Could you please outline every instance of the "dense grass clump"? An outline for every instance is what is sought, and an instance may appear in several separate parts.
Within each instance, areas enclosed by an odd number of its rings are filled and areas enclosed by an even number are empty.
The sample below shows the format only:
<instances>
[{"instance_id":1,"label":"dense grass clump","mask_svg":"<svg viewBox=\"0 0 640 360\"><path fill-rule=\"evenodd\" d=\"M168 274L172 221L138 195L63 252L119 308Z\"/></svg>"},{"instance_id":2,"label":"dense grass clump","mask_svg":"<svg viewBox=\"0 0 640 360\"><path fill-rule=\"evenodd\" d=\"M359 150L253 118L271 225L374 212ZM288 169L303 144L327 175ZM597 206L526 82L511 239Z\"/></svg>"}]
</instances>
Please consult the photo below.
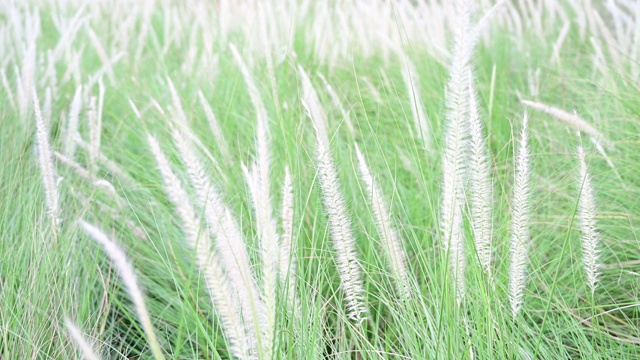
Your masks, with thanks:
<instances>
[{"instance_id":1,"label":"dense grass clump","mask_svg":"<svg viewBox=\"0 0 640 360\"><path fill-rule=\"evenodd\" d=\"M640 107L638 103L640 4L637 0L585 1L335 1L147 1L6 1L0 8L0 137L0 359L383 359L640 358L640 242L636 234L640 221Z\"/></svg>"}]
</instances>

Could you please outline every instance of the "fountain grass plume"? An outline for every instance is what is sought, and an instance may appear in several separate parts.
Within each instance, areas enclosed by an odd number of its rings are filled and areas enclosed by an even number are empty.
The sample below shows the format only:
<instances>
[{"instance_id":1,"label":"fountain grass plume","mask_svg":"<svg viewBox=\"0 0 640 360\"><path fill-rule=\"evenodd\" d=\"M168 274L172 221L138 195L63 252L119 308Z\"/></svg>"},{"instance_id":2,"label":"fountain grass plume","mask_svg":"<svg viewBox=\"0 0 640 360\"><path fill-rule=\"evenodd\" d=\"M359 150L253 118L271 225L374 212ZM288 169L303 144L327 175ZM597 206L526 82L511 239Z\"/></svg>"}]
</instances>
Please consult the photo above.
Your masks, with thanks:
<instances>
[{"instance_id":1,"label":"fountain grass plume","mask_svg":"<svg viewBox=\"0 0 640 360\"><path fill-rule=\"evenodd\" d=\"M406 300L411 297L410 288L409 272L406 267L405 255L400 238L392 223L391 210L384 201L382 193L377 183L371 173L367 165L366 161L357 144L355 144L355 148L361 176L365 184L365 188L371 204L371 208L374 216L375 224L382 241L383 249L386 254L393 280L396 285L396 289L399 295Z\"/></svg>"},{"instance_id":2,"label":"fountain grass plume","mask_svg":"<svg viewBox=\"0 0 640 360\"><path fill-rule=\"evenodd\" d=\"M525 112L522 123L522 127L519 140L516 151L515 165L514 186L512 204L511 229L510 259L509 274L509 297L511 305L513 318L515 318L520 310L522 305L524 291L528 277L527 273L528 255L530 244L529 222L530 220L530 198L531 194L530 175L530 158L528 142L528 114Z\"/></svg>"},{"instance_id":3,"label":"fountain grass plume","mask_svg":"<svg viewBox=\"0 0 640 360\"><path fill-rule=\"evenodd\" d=\"M298 70L303 89L302 103L313 123L316 133L316 162L323 203L328 218L330 234L335 252L338 270L341 281L341 286L345 294L345 299L348 316L351 320L359 324L363 322L366 318L368 310L365 300L365 292L362 279L361 268L357 255L357 250L345 201L340 188L337 170L331 155L326 126L327 123L325 113L321 106L316 93L305 71L299 65Z\"/></svg>"},{"instance_id":4,"label":"fountain grass plume","mask_svg":"<svg viewBox=\"0 0 640 360\"><path fill-rule=\"evenodd\" d=\"M133 268L122 249L101 230L97 227L88 223L83 220L79 220L78 223L89 236L103 247L105 251L118 271L121 279L132 301L142 328L147 338L148 343L154 358L157 360L163 360L164 356L157 338L148 312L144 301L144 297Z\"/></svg>"}]
</instances>

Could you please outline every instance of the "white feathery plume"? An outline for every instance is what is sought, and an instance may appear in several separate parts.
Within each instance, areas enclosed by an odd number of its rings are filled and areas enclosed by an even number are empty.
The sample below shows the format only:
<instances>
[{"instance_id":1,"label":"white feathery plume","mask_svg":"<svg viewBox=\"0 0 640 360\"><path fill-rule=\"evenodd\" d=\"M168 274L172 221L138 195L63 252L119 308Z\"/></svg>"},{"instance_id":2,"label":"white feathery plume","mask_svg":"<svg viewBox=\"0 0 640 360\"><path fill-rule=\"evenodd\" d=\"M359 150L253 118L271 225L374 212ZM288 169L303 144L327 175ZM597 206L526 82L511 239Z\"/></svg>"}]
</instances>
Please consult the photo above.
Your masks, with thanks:
<instances>
[{"instance_id":1,"label":"white feathery plume","mask_svg":"<svg viewBox=\"0 0 640 360\"><path fill-rule=\"evenodd\" d=\"M187 245L194 249L198 266L203 273L216 311L220 318L232 352L237 357L241 359L249 358L251 354L255 354L255 340L252 336L251 323L247 328L247 322L243 320L241 294L232 291L227 281L227 276L223 270L218 256L213 252L213 248L209 238L203 231L194 209L189 200L188 194L182 186L180 181L173 172L169 163L155 138L149 135L149 144L165 184L165 191L174 205L181 220L183 230L186 236ZM226 254L222 254L223 259Z\"/></svg>"},{"instance_id":2,"label":"white feathery plume","mask_svg":"<svg viewBox=\"0 0 640 360\"><path fill-rule=\"evenodd\" d=\"M516 317L521 307L524 290L528 277L527 272L528 254L530 242L529 224L530 218L530 197L531 193L530 178L530 158L529 154L527 126L528 122L528 113L524 113L520 138L516 151L514 184L512 205L511 234L509 278L509 295L513 317Z\"/></svg>"},{"instance_id":3,"label":"white feathery plume","mask_svg":"<svg viewBox=\"0 0 640 360\"><path fill-rule=\"evenodd\" d=\"M326 117L317 96L307 75L302 67L298 66L298 71L303 87L302 103L313 123L316 131L316 157L319 181L323 196L323 202L328 219L330 232L336 254L336 259L349 318L357 323L363 322L366 318L368 311L365 301L365 294L363 282L361 278L361 268L357 256L357 250L344 198L341 193L336 168L330 153L330 147L326 127Z\"/></svg>"},{"instance_id":4,"label":"white feathery plume","mask_svg":"<svg viewBox=\"0 0 640 360\"><path fill-rule=\"evenodd\" d=\"M201 90L198 93L199 100L209 124L211 130L218 148L223 156L227 161L231 159L229 148L218 121L213 110Z\"/></svg>"},{"instance_id":5,"label":"white feathery plume","mask_svg":"<svg viewBox=\"0 0 640 360\"><path fill-rule=\"evenodd\" d=\"M270 198L270 179L269 175L270 161L269 137L268 114L257 87L249 70L234 45L229 44L237 65L240 69L256 112L257 119L256 132L256 162L254 168L254 190L252 194L256 216L257 231L259 236L262 256L263 284L262 294L266 313L264 326L265 338L263 344L266 359L271 358L272 354L272 344L275 333L275 323L278 270L278 245L279 241Z\"/></svg>"},{"instance_id":6,"label":"white feathery plume","mask_svg":"<svg viewBox=\"0 0 640 360\"><path fill-rule=\"evenodd\" d=\"M182 106L179 95L171 79L167 76L167 82L171 96L172 100L172 106L171 110L173 114L179 121L181 125L186 125L187 117L185 112ZM164 115L164 113L159 105L154 101L156 106L160 108L160 112Z\"/></svg>"},{"instance_id":7,"label":"white feathery plume","mask_svg":"<svg viewBox=\"0 0 640 360\"><path fill-rule=\"evenodd\" d=\"M281 219L282 233L279 256L280 258L280 263L279 267L282 284L285 284L288 277L288 293L289 299L293 299L295 288L296 256L292 255L293 245L293 235L294 199L293 186L290 172L288 166L285 169L285 177L282 192L282 200Z\"/></svg>"},{"instance_id":8,"label":"white feathery plume","mask_svg":"<svg viewBox=\"0 0 640 360\"><path fill-rule=\"evenodd\" d=\"M407 64L402 69L403 78L406 85L410 100L412 114L414 120L414 124L418 138L422 143L425 149L429 149L431 145L431 133L428 121L422 100L419 87L419 77L414 65L406 56L403 60Z\"/></svg>"},{"instance_id":9,"label":"white feathery plume","mask_svg":"<svg viewBox=\"0 0 640 360\"><path fill-rule=\"evenodd\" d=\"M463 218L462 213L464 201L464 179L466 175L468 154L467 146L469 99L468 86L469 64L473 48L474 40L470 32L470 12L468 0L457 0L456 5L458 12L457 18L458 22L455 27L454 40L450 69L450 77L447 85L445 102L446 108L445 146L443 160L443 196L441 206L440 233L444 248L448 250L450 255L450 264L454 276L457 302L461 304L465 294L465 286L464 275L466 264L464 253L464 247Z\"/></svg>"},{"instance_id":10,"label":"white feathery plume","mask_svg":"<svg viewBox=\"0 0 640 360\"><path fill-rule=\"evenodd\" d=\"M263 323L262 319L264 311L258 288L256 283L247 251L244 238L236 221L231 214L229 210L224 204L221 196L216 188L209 180L205 168L191 146L182 135L180 131L174 128L172 134L182 160L186 167L188 177L196 193L196 205L203 209L210 236L216 240L215 245L234 291L237 293L245 326L250 336L255 337L255 330Z\"/></svg>"},{"instance_id":11,"label":"white feathery plume","mask_svg":"<svg viewBox=\"0 0 640 360\"><path fill-rule=\"evenodd\" d=\"M35 88L33 90L33 97L36 128L36 135L39 165L42 173L43 183L45 194L45 199L47 207L47 215L51 221L55 232L57 228L59 220L59 196L57 186L55 171L52 154L49 142L48 133L40 110L40 106L37 94Z\"/></svg>"},{"instance_id":12,"label":"white feathery plume","mask_svg":"<svg viewBox=\"0 0 640 360\"><path fill-rule=\"evenodd\" d=\"M156 360L164 359L159 343L156 337L150 317L145 304L143 294L137 282L135 272L131 264L128 260L123 250L101 230L95 226L88 223L83 220L79 220L78 222L86 233L94 240L103 246L105 251L118 271L122 281L133 303L137 313L139 320L147 338L152 354Z\"/></svg>"},{"instance_id":13,"label":"white feathery plume","mask_svg":"<svg viewBox=\"0 0 640 360\"><path fill-rule=\"evenodd\" d=\"M76 345L81 352L85 360L99 360L100 358L96 353L92 347L82 333L80 329L73 324L69 319L65 319L65 325L71 337L74 341Z\"/></svg>"},{"instance_id":14,"label":"white feathery plume","mask_svg":"<svg viewBox=\"0 0 640 360\"><path fill-rule=\"evenodd\" d=\"M392 220L390 214L391 210L384 201L382 193L371 173L361 152L357 144L355 144L356 153L359 165L361 176L366 186L366 191L370 200L376 226L382 240L383 247L388 259L391 271L398 293L407 300L411 297L409 285L409 274L406 267L405 259L405 255L401 241L395 229L392 224Z\"/></svg>"},{"instance_id":15,"label":"white feathery plume","mask_svg":"<svg viewBox=\"0 0 640 360\"><path fill-rule=\"evenodd\" d=\"M281 215L282 227L282 240L280 246L280 275L283 283L286 281L287 275L295 273L296 261L295 257L291 257L291 253L293 248L293 185L291 179L291 173L287 165L284 169L284 183L282 186L282 211Z\"/></svg>"},{"instance_id":16,"label":"white feathery plume","mask_svg":"<svg viewBox=\"0 0 640 360\"><path fill-rule=\"evenodd\" d=\"M470 68L469 73L469 121L471 153L469 174L470 178L469 180L471 207L471 219L475 246L478 256L480 264L489 276L491 276L492 238L492 221L491 216L493 188L491 179L487 146L484 135L482 119L479 112L477 95L474 85L473 77Z\"/></svg>"},{"instance_id":17,"label":"white feathery plume","mask_svg":"<svg viewBox=\"0 0 640 360\"><path fill-rule=\"evenodd\" d=\"M45 97L41 112L45 124L48 129L51 126L52 114L52 95L51 88L47 87L45 91Z\"/></svg>"},{"instance_id":18,"label":"white feathery plume","mask_svg":"<svg viewBox=\"0 0 640 360\"><path fill-rule=\"evenodd\" d=\"M578 182L579 197L578 212L578 217L581 231L583 263L588 285L593 295L596 288L600 271L599 249L600 237L597 228L596 217L597 211L594 191L591 182L591 177L588 171L584 149L581 144L577 150L580 167Z\"/></svg>"},{"instance_id":19,"label":"white feathery plume","mask_svg":"<svg viewBox=\"0 0 640 360\"><path fill-rule=\"evenodd\" d=\"M78 127L79 117L82 106L82 85L79 85L76 89L70 108L68 116L68 120L66 134L64 153L69 159L73 159L75 154L76 143L74 140L75 136L78 131Z\"/></svg>"},{"instance_id":20,"label":"white feathery plume","mask_svg":"<svg viewBox=\"0 0 640 360\"><path fill-rule=\"evenodd\" d=\"M97 162L100 145L101 121L98 112L96 108L96 98L91 96L88 114L89 128L89 145L88 149L89 157L89 169L92 176L96 176L98 167Z\"/></svg>"},{"instance_id":21,"label":"white feathery plume","mask_svg":"<svg viewBox=\"0 0 640 360\"><path fill-rule=\"evenodd\" d=\"M603 135L595 128L585 120L575 113L571 113L561 109L538 102L522 99L521 98L521 103L538 111L545 113L554 118L563 122L600 140L604 140Z\"/></svg>"}]
</instances>

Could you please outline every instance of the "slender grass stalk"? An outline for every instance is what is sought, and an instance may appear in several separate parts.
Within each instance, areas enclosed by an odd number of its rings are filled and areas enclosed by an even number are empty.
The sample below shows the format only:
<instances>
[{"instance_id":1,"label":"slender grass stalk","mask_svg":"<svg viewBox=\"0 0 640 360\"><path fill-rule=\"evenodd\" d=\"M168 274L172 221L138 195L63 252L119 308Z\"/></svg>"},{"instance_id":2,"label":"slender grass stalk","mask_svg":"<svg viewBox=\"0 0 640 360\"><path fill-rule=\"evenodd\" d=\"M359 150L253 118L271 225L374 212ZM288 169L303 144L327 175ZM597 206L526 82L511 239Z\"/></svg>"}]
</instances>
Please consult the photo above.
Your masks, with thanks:
<instances>
[{"instance_id":1,"label":"slender grass stalk","mask_svg":"<svg viewBox=\"0 0 640 360\"><path fill-rule=\"evenodd\" d=\"M409 96L416 134L418 139L421 141L425 149L431 149L431 131L425 109L423 104L419 86L419 77L414 64L406 56L401 60L406 63L402 70L403 79L405 83Z\"/></svg>"},{"instance_id":2,"label":"slender grass stalk","mask_svg":"<svg viewBox=\"0 0 640 360\"><path fill-rule=\"evenodd\" d=\"M405 301L411 297L410 286L409 273L406 267L405 259L405 255L401 241L392 223L391 210L384 201L382 193L368 167L366 161L357 144L355 144L356 153L359 165L360 172L370 201L377 229L382 241L383 249L386 254L393 279L395 283L397 292Z\"/></svg>"},{"instance_id":3,"label":"slender grass stalk","mask_svg":"<svg viewBox=\"0 0 640 360\"><path fill-rule=\"evenodd\" d=\"M100 358L89 343L89 341L85 338L80 329L73 324L70 319L65 319L65 325L71 337L82 354L85 360L99 360Z\"/></svg>"},{"instance_id":4,"label":"slender grass stalk","mask_svg":"<svg viewBox=\"0 0 640 360\"><path fill-rule=\"evenodd\" d=\"M145 304L141 288L138 285L134 269L122 249L101 230L97 227L88 223L83 220L79 220L78 222L85 232L94 240L103 246L105 251L117 269L137 312L138 318L148 341L149 346L153 355L156 360L162 360L164 357L159 343L155 334L151 320Z\"/></svg>"},{"instance_id":5,"label":"slender grass stalk","mask_svg":"<svg viewBox=\"0 0 640 360\"><path fill-rule=\"evenodd\" d=\"M511 226L510 264L509 271L509 296L514 319L520 310L522 305L524 291L528 277L527 273L528 253L530 242L529 226L530 216L530 205L529 203L531 194L530 177L530 165L528 141L528 113L524 113L521 132L516 154L515 164L514 188L513 192Z\"/></svg>"},{"instance_id":6,"label":"slender grass stalk","mask_svg":"<svg viewBox=\"0 0 640 360\"><path fill-rule=\"evenodd\" d=\"M322 197L329 224L329 228L336 255L336 260L342 288L345 294L345 300L349 318L359 324L365 320L368 310L365 301L365 294L363 282L361 278L361 268L357 256L357 250L345 202L341 192L336 168L330 153L329 139L327 135L326 124L326 117L309 79L304 70L299 66L298 71L303 87L303 96L301 100L307 111L307 114L313 122L316 133L316 158L320 188L322 192Z\"/></svg>"},{"instance_id":7,"label":"slender grass stalk","mask_svg":"<svg viewBox=\"0 0 640 360\"><path fill-rule=\"evenodd\" d=\"M600 261L599 252L600 235L598 232L596 220L597 210L594 192L587 166L585 152L583 146L579 144L577 151L580 168L578 180L579 199L578 210L578 216L581 232L583 264L588 285L593 295L597 286L600 270Z\"/></svg>"},{"instance_id":8,"label":"slender grass stalk","mask_svg":"<svg viewBox=\"0 0 640 360\"><path fill-rule=\"evenodd\" d=\"M186 242L195 252L197 265L203 272L208 289L228 340L230 348L233 354L240 359L254 358L256 352L251 321L243 322L243 316L249 318L250 312L246 314L241 312L242 302L241 295L232 291L227 281L227 276L223 270L217 255L212 253L213 247L208 237L202 228L187 193L172 170L156 139L150 136L149 143L164 181L166 193L172 201L181 220Z\"/></svg>"},{"instance_id":9,"label":"slender grass stalk","mask_svg":"<svg viewBox=\"0 0 640 360\"><path fill-rule=\"evenodd\" d=\"M216 144L221 154L226 161L230 161L231 157L228 144L223 134L222 130L213 110L211 106L205 97L201 90L199 90L198 95L199 101L203 109L214 138Z\"/></svg>"},{"instance_id":10,"label":"slender grass stalk","mask_svg":"<svg viewBox=\"0 0 640 360\"><path fill-rule=\"evenodd\" d=\"M45 199L47 210L47 215L51 222L54 235L57 239L57 231L59 220L59 197L52 154L50 146L48 133L40 109L37 92L34 87L33 92L33 97L36 129L36 133L38 160L41 172L45 194Z\"/></svg>"},{"instance_id":11,"label":"slender grass stalk","mask_svg":"<svg viewBox=\"0 0 640 360\"><path fill-rule=\"evenodd\" d=\"M469 70L469 120L471 156L470 161L470 177L469 182L471 206L471 220L474 237L475 246L480 264L486 273L491 277L492 239L492 221L491 216L493 188L491 179L489 163L489 155L483 131L483 126L482 119L479 113L477 95L471 70Z\"/></svg>"}]
</instances>

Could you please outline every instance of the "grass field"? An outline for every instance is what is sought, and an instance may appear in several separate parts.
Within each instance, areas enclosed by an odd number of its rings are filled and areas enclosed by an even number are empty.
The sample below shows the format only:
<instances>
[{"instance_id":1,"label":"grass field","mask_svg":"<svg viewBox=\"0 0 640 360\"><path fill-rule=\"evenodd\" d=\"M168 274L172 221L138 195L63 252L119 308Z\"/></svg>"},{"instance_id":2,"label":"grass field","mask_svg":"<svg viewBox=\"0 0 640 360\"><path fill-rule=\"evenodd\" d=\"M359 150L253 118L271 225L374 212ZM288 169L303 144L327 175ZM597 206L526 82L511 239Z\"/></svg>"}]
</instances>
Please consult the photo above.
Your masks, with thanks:
<instances>
[{"instance_id":1,"label":"grass field","mask_svg":"<svg viewBox=\"0 0 640 360\"><path fill-rule=\"evenodd\" d=\"M640 0L406 1L147 1L0 1L0 359L640 359L640 137Z\"/></svg>"}]
</instances>

